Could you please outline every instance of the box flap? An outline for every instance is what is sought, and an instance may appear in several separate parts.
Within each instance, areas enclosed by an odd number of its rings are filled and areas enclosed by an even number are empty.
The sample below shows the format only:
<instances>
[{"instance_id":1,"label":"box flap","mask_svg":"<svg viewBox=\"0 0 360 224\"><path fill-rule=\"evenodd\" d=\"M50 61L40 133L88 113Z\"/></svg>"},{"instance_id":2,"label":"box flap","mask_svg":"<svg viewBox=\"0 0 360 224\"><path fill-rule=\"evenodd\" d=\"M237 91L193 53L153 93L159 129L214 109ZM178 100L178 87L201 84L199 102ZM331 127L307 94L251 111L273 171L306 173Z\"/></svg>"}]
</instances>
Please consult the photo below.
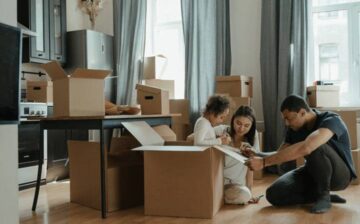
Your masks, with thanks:
<instances>
[{"instance_id":1,"label":"box flap","mask_svg":"<svg viewBox=\"0 0 360 224\"><path fill-rule=\"evenodd\" d=\"M159 146L164 145L164 139L144 121L137 121L135 122L122 122L122 125L140 142L143 146L147 146L154 145Z\"/></svg>"},{"instance_id":2,"label":"box flap","mask_svg":"<svg viewBox=\"0 0 360 224\"><path fill-rule=\"evenodd\" d=\"M164 140L165 141L176 141L177 139L177 137L173 130L167 125L161 125L157 126L154 126L153 128Z\"/></svg>"},{"instance_id":3,"label":"box flap","mask_svg":"<svg viewBox=\"0 0 360 224\"><path fill-rule=\"evenodd\" d=\"M231 75L229 76L216 76L216 81L248 81L252 79L252 77L241 75Z\"/></svg>"},{"instance_id":4,"label":"box flap","mask_svg":"<svg viewBox=\"0 0 360 224\"><path fill-rule=\"evenodd\" d=\"M73 78L81 78L98 79L103 79L111 73L111 71L107 70L102 70L84 69L79 68L75 70L71 76Z\"/></svg>"},{"instance_id":5,"label":"box flap","mask_svg":"<svg viewBox=\"0 0 360 224\"><path fill-rule=\"evenodd\" d=\"M139 84L137 84L136 87L137 90L140 90L145 92L149 92L155 94L159 94L162 92L160 91L164 91L166 90L162 90L162 89L150 86L143 85Z\"/></svg>"},{"instance_id":6,"label":"box flap","mask_svg":"<svg viewBox=\"0 0 360 224\"><path fill-rule=\"evenodd\" d=\"M63 69L58 62L54 61L44 64L42 64L41 67L45 70L52 80L57 80L67 78L67 75Z\"/></svg>"},{"instance_id":7,"label":"box flap","mask_svg":"<svg viewBox=\"0 0 360 224\"><path fill-rule=\"evenodd\" d=\"M225 145L217 145L212 147L215 148L229 156L235 159L244 164L248 159L248 158L242 155L238 152L237 152L239 149L229 146Z\"/></svg>"},{"instance_id":8,"label":"box flap","mask_svg":"<svg viewBox=\"0 0 360 224\"><path fill-rule=\"evenodd\" d=\"M202 152L212 147L207 146L168 146L170 145L164 146L158 146L153 145L149 146L143 146L132 149L134 151L164 151L183 152Z\"/></svg>"}]
</instances>

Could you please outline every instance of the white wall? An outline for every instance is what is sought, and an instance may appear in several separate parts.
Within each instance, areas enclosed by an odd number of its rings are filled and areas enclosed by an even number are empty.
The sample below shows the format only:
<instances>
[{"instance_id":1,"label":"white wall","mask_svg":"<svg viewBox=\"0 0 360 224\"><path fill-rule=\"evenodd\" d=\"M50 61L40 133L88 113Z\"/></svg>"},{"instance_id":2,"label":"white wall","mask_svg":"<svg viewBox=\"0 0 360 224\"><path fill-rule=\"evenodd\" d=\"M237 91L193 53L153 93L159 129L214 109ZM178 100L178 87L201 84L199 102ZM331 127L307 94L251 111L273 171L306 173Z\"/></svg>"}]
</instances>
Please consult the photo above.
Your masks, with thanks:
<instances>
[{"instance_id":1,"label":"white wall","mask_svg":"<svg viewBox=\"0 0 360 224\"><path fill-rule=\"evenodd\" d=\"M84 29L91 29L91 24L88 15L83 12L79 7L79 0L66 0L67 7L67 31L79 30ZM104 0L104 3L102 4L102 8L99 12L97 17L96 17L94 30L108 34L113 36L113 0Z\"/></svg>"},{"instance_id":2,"label":"white wall","mask_svg":"<svg viewBox=\"0 0 360 224\"><path fill-rule=\"evenodd\" d=\"M18 132L17 125L0 125L0 223L8 223L14 224L19 222L18 195L17 170L18 162ZM16 27L17 21L17 5L16 1L12 0L0 0L0 22L8 24Z\"/></svg>"},{"instance_id":3,"label":"white wall","mask_svg":"<svg viewBox=\"0 0 360 224\"><path fill-rule=\"evenodd\" d=\"M237 75L247 75L253 77L253 108L255 109L258 121L263 121L263 113L261 89L260 64L260 48L261 26L261 0L230 0L230 12L231 34L232 67L232 74Z\"/></svg>"}]
</instances>

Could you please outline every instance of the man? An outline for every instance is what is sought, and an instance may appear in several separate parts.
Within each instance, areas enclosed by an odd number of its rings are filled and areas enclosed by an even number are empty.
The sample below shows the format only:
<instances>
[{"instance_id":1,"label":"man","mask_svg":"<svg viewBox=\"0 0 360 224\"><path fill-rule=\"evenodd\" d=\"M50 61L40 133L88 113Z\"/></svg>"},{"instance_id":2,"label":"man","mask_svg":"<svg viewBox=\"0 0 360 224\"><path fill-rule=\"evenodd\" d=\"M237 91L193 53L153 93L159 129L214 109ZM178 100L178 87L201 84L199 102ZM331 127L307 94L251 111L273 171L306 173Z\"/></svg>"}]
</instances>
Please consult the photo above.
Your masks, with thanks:
<instances>
[{"instance_id":1,"label":"man","mask_svg":"<svg viewBox=\"0 0 360 224\"><path fill-rule=\"evenodd\" d=\"M252 170L260 170L265 167L293 160L304 156L307 162L302 166L285 174L277 179L266 191L266 198L273 206L280 206L311 203L315 203L311 209L311 213L323 213L328 211L331 207L331 202L338 203L344 203L347 201L337 195L330 195L330 191L342 190L346 188L352 179L356 177L351 155L349 135L345 124L337 114L329 112L325 112L321 113L316 110L311 110L303 98L295 95L290 95L282 102L281 111L285 124L288 128L284 142L276 152L255 156L248 150L243 151L244 154L251 156L246 165Z\"/></svg>"}]
</instances>

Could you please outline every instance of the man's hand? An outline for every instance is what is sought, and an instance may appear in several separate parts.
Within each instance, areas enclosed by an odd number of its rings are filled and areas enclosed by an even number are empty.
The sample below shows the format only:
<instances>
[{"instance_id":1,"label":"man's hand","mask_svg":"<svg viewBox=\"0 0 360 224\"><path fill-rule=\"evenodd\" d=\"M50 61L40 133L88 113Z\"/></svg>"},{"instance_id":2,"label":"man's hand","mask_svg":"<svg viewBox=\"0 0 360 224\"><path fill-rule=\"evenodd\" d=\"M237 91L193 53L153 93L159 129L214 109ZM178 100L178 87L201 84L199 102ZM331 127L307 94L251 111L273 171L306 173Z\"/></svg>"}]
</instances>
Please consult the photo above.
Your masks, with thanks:
<instances>
[{"instance_id":1,"label":"man's hand","mask_svg":"<svg viewBox=\"0 0 360 224\"><path fill-rule=\"evenodd\" d=\"M246 161L245 165L248 166L249 169L253 171L257 171L263 169L264 167L264 158L258 157L252 157Z\"/></svg>"}]
</instances>

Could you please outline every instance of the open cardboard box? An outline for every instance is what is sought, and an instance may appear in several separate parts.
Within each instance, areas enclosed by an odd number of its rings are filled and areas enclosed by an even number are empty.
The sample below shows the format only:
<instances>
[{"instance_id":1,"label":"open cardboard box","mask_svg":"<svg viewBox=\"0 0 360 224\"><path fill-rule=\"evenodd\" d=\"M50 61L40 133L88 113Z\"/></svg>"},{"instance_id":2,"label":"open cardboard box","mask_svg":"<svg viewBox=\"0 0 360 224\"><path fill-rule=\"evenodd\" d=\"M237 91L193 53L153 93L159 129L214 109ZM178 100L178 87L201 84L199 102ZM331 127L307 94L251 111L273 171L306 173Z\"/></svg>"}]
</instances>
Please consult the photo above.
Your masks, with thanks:
<instances>
[{"instance_id":1,"label":"open cardboard box","mask_svg":"<svg viewBox=\"0 0 360 224\"><path fill-rule=\"evenodd\" d=\"M223 204L223 169L224 153L238 160L243 162L246 158L233 151L229 146L190 146L183 142L165 142L163 138L158 134L145 122L123 122L124 127L140 142L142 146L132 150L140 151L144 151L144 177L145 215L173 216L178 217L205 218L212 218L219 210Z\"/></svg>"}]
</instances>

